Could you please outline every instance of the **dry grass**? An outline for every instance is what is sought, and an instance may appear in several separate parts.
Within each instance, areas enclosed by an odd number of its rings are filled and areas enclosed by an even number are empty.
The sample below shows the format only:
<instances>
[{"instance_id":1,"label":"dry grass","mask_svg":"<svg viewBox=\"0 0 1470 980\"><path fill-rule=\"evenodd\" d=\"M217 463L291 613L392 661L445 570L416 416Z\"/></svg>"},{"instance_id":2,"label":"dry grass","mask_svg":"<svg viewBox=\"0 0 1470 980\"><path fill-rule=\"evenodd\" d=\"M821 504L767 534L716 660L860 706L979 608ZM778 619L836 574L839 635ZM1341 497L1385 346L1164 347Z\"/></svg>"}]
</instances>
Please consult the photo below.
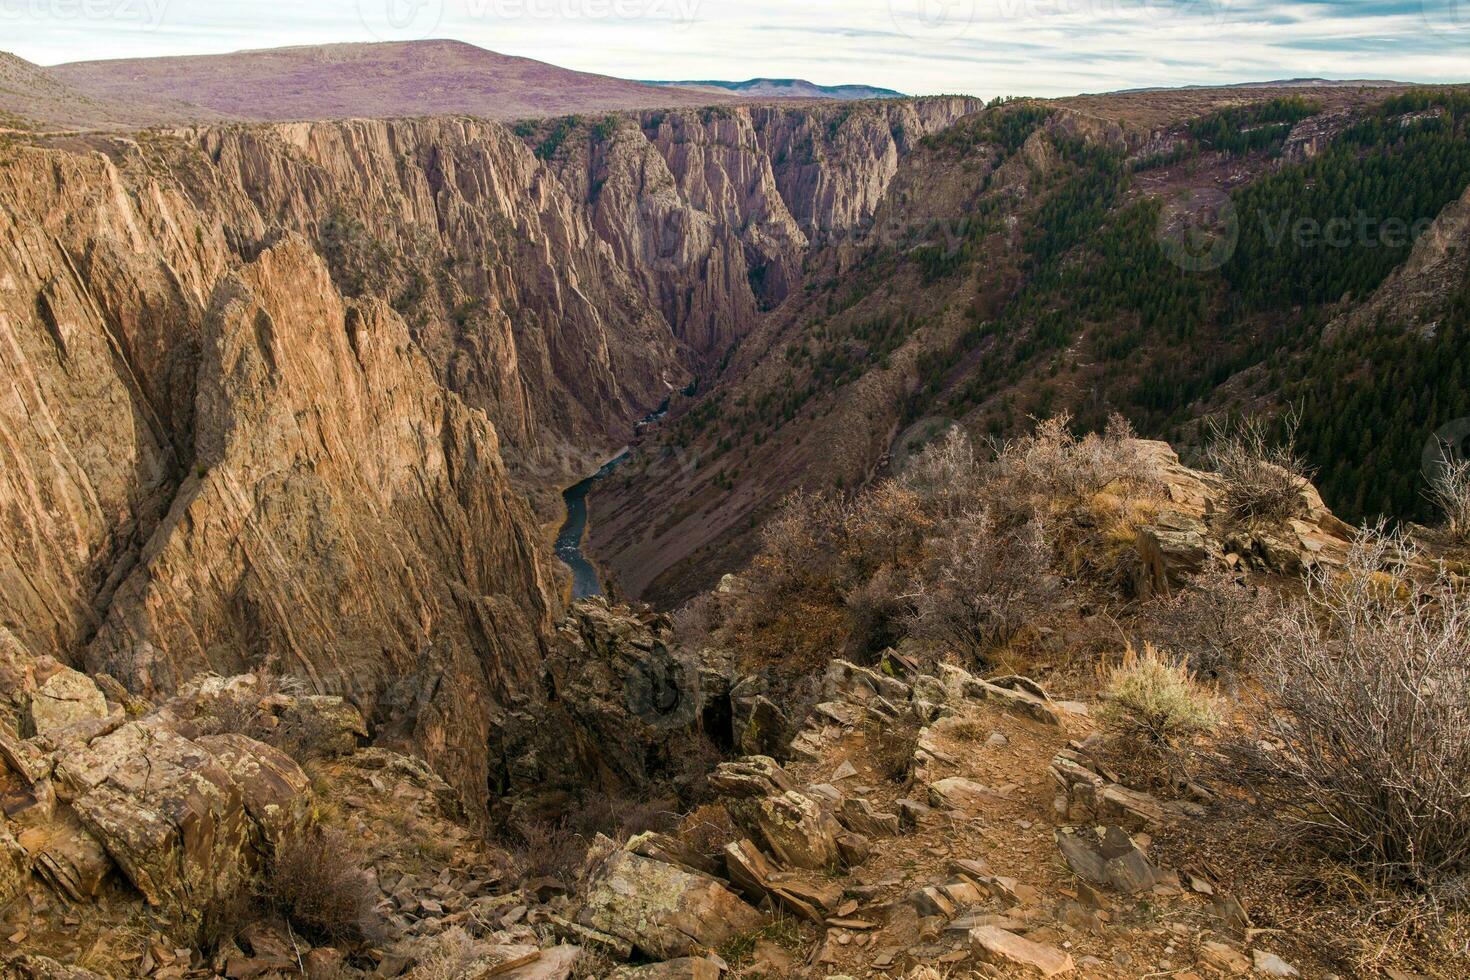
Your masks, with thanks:
<instances>
[{"instance_id":1,"label":"dry grass","mask_svg":"<svg viewBox=\"0 0 1470 980\"><path fill-rule=\"evenodd\" d=\"M1121 663L1108 672L1103 688L1104 702L1099 714L1108 731L1129 745L1153 751L1176 751L1196 737L1213 730L1218 722L1218 714L1211 693L1197 682L1186 666L1148 644L1141 653L1130 645L1125 652Z\"/></svg>"}]
</instances>

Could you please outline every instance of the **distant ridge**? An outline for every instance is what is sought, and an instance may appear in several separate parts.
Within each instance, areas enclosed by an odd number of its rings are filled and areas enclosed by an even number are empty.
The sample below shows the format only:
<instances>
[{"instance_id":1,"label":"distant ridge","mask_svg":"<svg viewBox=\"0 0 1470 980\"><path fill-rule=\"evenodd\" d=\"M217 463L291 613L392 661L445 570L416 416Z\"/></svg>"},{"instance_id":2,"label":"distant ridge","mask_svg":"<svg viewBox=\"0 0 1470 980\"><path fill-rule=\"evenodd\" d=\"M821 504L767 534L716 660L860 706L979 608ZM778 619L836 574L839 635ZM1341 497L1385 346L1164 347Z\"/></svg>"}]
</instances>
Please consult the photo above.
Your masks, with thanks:
<instances>
[{"instance_id":1,"label":"distant ridge","mask_svg":"<svg viewBox=\"0 0 1470 980\"><path fill-rule=\"evenodd\" d=\"M1411 87L1411 83L1378 79L1344 79L1338 80L1323 78L1295 78L1289 79L1259 81L1220 85L1207 85L1157 86L1123 89L1099 94L1125 94L1185 90L1269 89L1296 88L1382 88Z\"/></svg>"},{"instance_id":2,"label":"distant ridge","mask_svg":"<svg viewBox=\"0 0 1470 980\"><path fill-rule=\"evenodd\" d=\"M46 69L51 77L91 97L120 103L188 101L199 116L268 121L401 117L462 114L505 120L621 110L709 105L711 95L657 87L627 80L570 70L526 58L507 56L452 39L423 41L290 47L212 55L77 62Z\"/></svg>"},{"instance_id":3,"label":"distant ridge","mask_svg":"<svg viewBox=\"0 0 1470 980\"><path fill-rule=\"evenodd\" d=\"M201 121L219 121L222 115L193 106L165 103L148 96L118 101L80 88L49 70L6 52L0 51L0 129L81 130L113 128L138 129L190 119Z\"/></svg>"},{"instance_id":4,"label":"distant ridge","mask_svg":"<svg viewBox=\"0 0 1470 980\"><path fill-rule=\"evenodd\" d=\"M710 80L684 81L645 81L647 85L713 93L731 93L747 98L786 98L827 99L848 101L908 97L895 90L864 85L847 85L829 86L819 85L803 79L785 79L757 78L741 82Z\"/></svg>"}]
</instances>

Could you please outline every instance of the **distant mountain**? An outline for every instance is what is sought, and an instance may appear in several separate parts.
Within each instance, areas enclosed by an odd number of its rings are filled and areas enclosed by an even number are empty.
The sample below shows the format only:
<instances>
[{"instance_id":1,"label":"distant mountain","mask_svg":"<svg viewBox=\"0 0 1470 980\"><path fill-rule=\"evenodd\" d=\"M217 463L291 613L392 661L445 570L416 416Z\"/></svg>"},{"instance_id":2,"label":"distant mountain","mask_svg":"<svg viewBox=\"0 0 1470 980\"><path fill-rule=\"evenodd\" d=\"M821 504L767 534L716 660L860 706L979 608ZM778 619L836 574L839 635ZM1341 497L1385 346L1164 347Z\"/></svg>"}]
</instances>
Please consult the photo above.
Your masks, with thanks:
<instances>
[{"instance_id":1,"label":"distant mountain","mask_svg":"<svg viewBox=\"0 0 1470 980\"><path fill-rule=\"evenodd\" d=\"M745 98L789 98L843 100L859 100L907 97L902 93L889 89L863 85L824 86L800 79L780 79L758 78L741 82L710 80L686 81L645 81L647 85L681 89L716 94L732 93Z\"/></svg>"},{"instance_id":2,"label":"distant mountain","mask_svg":"<svg viewBox=\"0 0 1470 980\"><path fill-rule=\"evenodd\" d=\"M1374 79L1332 79L1313 77L1247 82L1230 85L1203 85L1159 86L1124 89L1102 94L1123 94L1186 90L1266 89L1315 88L1384 88L1407 87L1409 83L1390 80Z\"/></svg>"},{"instance_id":3,"label":"distant mountain","mask_svg":"<svg viewBox=\"0 0 1470 980\"><path fill-rule=\"evenodd\" d=\"M708 105L710 95L660 88L622 79L569 70L529 59L503 55L461 42L433 39L429 41L292 47L216 55L79 62L46 69L51 77L93 98L125 103L188 100L204 115L271 121L351 118L380 118L467 114L503 120L632 109Z\"/></svg>"},{"instance_id":4,"label":"distant mountain","mask_svg":"<svg viewBox=\"0 0 1470 980\"><path fill-rule=\"evenodd\" d=\"M150 97L139 97L123 101L113 100L79 88L47 69L0 50L0 129L83 130L103 128L141 128L192 119L218 122L220 114L187 105L162 103Z\"/></svg>"}]
</instances>

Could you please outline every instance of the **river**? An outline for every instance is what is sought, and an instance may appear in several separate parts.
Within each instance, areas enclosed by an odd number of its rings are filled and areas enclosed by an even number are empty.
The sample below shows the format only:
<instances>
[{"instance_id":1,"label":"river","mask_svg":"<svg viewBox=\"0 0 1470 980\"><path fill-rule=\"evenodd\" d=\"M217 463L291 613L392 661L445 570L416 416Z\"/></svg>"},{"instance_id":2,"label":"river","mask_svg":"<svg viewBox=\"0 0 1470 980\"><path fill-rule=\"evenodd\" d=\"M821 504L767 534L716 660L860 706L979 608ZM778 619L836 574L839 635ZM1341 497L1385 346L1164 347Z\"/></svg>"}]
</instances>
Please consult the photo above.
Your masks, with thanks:
<instances>
[{"instance_id":1,"label":"river","mask_svg":"<svg viewBox=\"0 0 1470 980\"><path fill-rule=\"evenodd\" d=\"M582 549L588 521L587 497L595 484L610 475L631 454L626 451L602 466L596 473L564 491L566 518L556 540L556 552L559 559L573 572L573 600L603 595L602 583L596 568L586 557Z\"/></svg>"}]
</instances>

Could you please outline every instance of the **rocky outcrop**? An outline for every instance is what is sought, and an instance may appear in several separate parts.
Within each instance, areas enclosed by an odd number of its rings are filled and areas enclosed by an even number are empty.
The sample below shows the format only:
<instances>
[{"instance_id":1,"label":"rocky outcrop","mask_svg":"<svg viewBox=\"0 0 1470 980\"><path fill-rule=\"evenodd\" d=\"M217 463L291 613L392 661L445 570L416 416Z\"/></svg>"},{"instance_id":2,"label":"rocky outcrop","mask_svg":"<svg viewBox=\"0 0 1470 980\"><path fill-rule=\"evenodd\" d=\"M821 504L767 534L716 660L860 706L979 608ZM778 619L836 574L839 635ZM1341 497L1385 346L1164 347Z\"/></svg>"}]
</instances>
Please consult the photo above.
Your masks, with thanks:
<instances>
[{"instance_id":1,"label":"rocky outcrop","mask_svg":"<svg viewBox=\"0 0 1470 980\"><path fill-rule=\"evenodd\" d=\"M586 926L621 937L648 956L665 960L689 956L701 950L718 947L733 937L761 927L764 917L716 880L619 849L609 856L595 878L581 919Z\"/></svg>"},{"instance_id":2,"label":"rocky outcrop","mask_svg":"<svg viewBox=\"0 0 1470 980\"><path fill-rule=\"evenodd\" d=\"M1330 511L1313 485L1302 481L1297 516L1275 525L1234 526L1221 517L1226 491L1222 478L1215 474L1196 471L1182 465L1177 454L1164 442L1138 441L1139 462L1159 481L1167 504L1135 532L1135 546L1141 563L1136 589L1142 594L1170 594L1209 566L1225 565L1291 575L1315 565L1340 563L1347 554L1354 531Z\"/></svg>"},{"instance_id":3,"label":"rocky outcrop","mask_svg":"<svg viewBox=\"0 0 1470 980\"><path fill-rule=\"evenodd\" d=\"M57 902L96 903L105 880L115 873L169 922L185 927L198 921L214 900L227 898L249 883L283 844L300 834L308 822L313 793L299 765L276 748L237 733L201 736L190 717L198 702L177 701L126 723L120 705L107 712L114 720L106 730L88 734L76 727L41 732L26 741L7 741L0 757L0 801L17 834L0 824L0 905L32 891L31 909L44 909Z\"/></svg>"}]
</instances>

